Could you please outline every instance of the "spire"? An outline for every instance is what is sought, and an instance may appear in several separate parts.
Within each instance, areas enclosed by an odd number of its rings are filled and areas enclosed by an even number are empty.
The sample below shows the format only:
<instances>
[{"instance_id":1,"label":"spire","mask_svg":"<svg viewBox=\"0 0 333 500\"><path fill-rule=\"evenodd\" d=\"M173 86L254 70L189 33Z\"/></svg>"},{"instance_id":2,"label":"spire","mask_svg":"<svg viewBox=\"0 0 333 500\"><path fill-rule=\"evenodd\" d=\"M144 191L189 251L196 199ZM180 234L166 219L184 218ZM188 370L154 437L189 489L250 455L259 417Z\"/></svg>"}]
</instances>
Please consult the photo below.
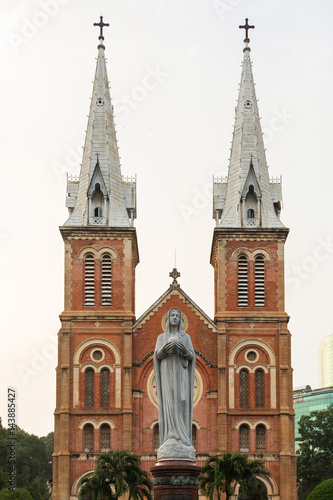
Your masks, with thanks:
<instances>
[{"instance_id":1,"label":"spire","mask_svg":"<svg viewBox=\"0 0 333 500\"><path fill-rule=\"evenodd\" d=\"M76 226L99 225L118 227L130 226L135 216L135 182L123 182L121 172L111 100L104 52L105 48L104 44L103 27L108 25L103 22L102 15L99 23L95 23L100 29L97 63L92 95L79 181L70 179L67 186L67 205L70 215L64 226Z\"/></svg>"},{"instance_id":2,"label":"spire","mask_svg":"<svg viewBox=\"0 0 333 500\"><path fill-rule=\"evenodd\" d=\"M229 171L227 180L218 180L214 184L214 216L217 220L218 225L224 227L284 227L279 218L282 197L281 192L281 183L278 181L270 182L260 122L258 107L250 58L250 52L248 30L255 27L248 25L248 18L244 26L238 26L246 30L243 65L236 112L231 152L229 163Z\"/></svg>"}]
</instances>

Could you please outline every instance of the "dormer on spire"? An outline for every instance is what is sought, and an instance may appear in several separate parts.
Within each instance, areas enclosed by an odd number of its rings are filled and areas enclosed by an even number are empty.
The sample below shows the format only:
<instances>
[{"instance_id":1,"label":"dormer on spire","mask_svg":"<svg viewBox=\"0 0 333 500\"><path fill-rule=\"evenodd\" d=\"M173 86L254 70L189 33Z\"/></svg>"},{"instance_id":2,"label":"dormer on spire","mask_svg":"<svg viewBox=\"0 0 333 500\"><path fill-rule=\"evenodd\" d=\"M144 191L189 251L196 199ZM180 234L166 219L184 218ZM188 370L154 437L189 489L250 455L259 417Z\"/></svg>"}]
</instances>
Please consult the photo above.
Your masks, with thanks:
<instances>
[{"instance_id":1,"label":"dormer on spire","mask_svg":"<svg viewBox=\"0 0 333 500\"><path fill-rule=\"evenodd\" d=\"M116 134L105 59L105 47L101 42L98 46L98 56L85 141L79 182L72 186L72 181L68 179L67 194L67 205L70 210L70 216L64 226L74 226L103 225L114 227L126 227L131 226L136 215L136 181L127 182L122 179ZM93 25L100 27L100 32L99 41L104 42L103 27L108 26L101 15L100 22Z\"/></svg>"},{"instance_id":2,"label":"dormer on spire","mask_svg":"<svg viewBox=\"0 0 333 500\"><path fill-rule=\"evenodd\" d=\"M281 185L277 186L277 182L270 182L264 146L250 57L248 30L255 27L248 24L247 17L245 25L239 27L246 30L243 66L235 119L231 152L229 163L228 179L214 182L214 195L213 216L216 220L218 225L224 227L284 227L279 218L279 212L282 200L281 193Z\"/></svg>"},{"instance_id":3,"label":"dormer on spire","mask_svg":"<svg viewBox=\"0 0 333 500\"><path fill-rule=\"evenodd\" d=\"M261 201L262 195L260 187L253 167L252 158L251 158L249 171L244 186L242 193L241 199L241 203L242 225L250 227L256 227L261 225Z\"/></svg>"},{"instance_id":4,"label":"dormer on spire","mask_svg":"<svg viewBox=\"0 0 333 500\"><path fill-rule=\"evenodd\" d=\"M97 161L93 175L87 192L88 196L88 219L89 225L107 225L108 201L108 197L107 190L99 164L98 153L97 156Z\"/></svg>"}]
</instances>

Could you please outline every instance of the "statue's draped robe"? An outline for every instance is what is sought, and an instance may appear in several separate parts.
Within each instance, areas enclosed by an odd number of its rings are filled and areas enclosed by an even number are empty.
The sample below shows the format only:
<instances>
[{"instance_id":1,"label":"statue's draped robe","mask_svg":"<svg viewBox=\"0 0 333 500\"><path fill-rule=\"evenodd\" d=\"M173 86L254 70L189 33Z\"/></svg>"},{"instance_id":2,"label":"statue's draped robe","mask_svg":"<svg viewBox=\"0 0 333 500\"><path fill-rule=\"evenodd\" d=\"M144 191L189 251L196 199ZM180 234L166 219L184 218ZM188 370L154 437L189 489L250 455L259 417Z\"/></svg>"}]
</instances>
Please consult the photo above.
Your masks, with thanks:
<instances>
[{"instance_id":1,"label":"statue's draped robe","mask_svg":"<svg viewBox=\"0 0 333 500\"><path fill-rule=\"evenodd\" d=\"M154 356L154 364L158 401L159 419L160 445L171 438L179 440L186 446L192 446L192 428L193 406L194 381L195 365L195 355L190 336L183 331L180 331L180 339L185 346L193 355L193 360L188 360L176 346L162 359L158 359L157 353L173 334L166 332L158 336Z\"/></svg>"}]
</instances>

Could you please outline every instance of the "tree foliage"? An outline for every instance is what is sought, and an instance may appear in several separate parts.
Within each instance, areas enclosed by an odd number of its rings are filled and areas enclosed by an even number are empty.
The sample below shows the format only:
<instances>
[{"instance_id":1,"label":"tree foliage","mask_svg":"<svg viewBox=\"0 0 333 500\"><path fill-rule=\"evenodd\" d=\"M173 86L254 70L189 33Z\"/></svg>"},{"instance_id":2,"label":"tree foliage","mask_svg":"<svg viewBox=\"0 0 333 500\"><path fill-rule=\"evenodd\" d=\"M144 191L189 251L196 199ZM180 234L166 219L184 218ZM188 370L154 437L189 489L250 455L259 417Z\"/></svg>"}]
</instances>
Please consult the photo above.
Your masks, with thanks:
<instances>
[{"instance_id":1,"label":"tree foliage","mask_svg":"<svg viewBox=\"0 0 333 500\"><path fill-rule=\"evenodd\" d=\"M307 496L307 500L332 500L333 496L333 479L329 479L322 482L314 488L314 490Z\"/></svg>"},{"instance_id":2,"label":"tree foliage","mask_svg":"<svg viewBox=\"0 0 333 500\"><path fill-rule=\"evenodd\" d=\"M16 479L17 491L22 488L28 491L34 500L48 500L50 496L49 488L47 483L52 477L53 432L44 437L40 438L17 428L15 433L16 451ZM4 473L9 473L8 462L9 450L8 445L10 437L7 429L0 425L0 467ZM0 485L1 493L8 483L4 485L0 475Z\"/></svg>"},{"instance_id":3,"label":"tree foliage","mask_svg":"<svg viewBox=\"0 0 333 500\"><path fill-rule=\"evenodd\" d=\"M10 490L9 488L5 488L0 491L0 500L34 500L30 493L25 489L19 488L14 491Z\"/></svg>"},{"instance_id":4,"label":"tree foliage","mask_svg":"<svg viewBox=\"0 0 333 500\"><path fill-rule=\"evenodd\" d=\"M236 483L240 484L240 493L254 493L260 491L261 488L265 489L257 478L259 476L268 478L270 474L263 466L262 462L258 460L249 461L245 455L239 454L224 453L221 457L215 456L208 458L202 470L199 480L199 486L205 493L209 500L214 500L215 496L220 500L222 493L226 493L226 499L228 500L235 491Z\"/></svg>"},{"instance_id":5,"label":"tree foliage","mask_svg":"<svg viewBox=\"0 0 333 500\"><path fill-rule=\"evenodd\" d=\"M304 500L313 489L317 485L323 481L333 477L333 403L326 410L314 411L307 415L302 416L299 423L299 431L301 438L299 449L297 453L298 477L301 481L299 489L299 496L300 500Z\"/></svg>"},{"instance_id":6,"label":"tree foliage","mask_svg":"<svg viewBox=\"0 0 333 500\"><path fill-rule=\"evenodd\" d=\"M147 473L141 469L140 459L131 453L124 451L112 451L98 457L96 470L91 478L83 478L80 482L81 487L79 495L79 500L118 500L124 493L128 495L129 500L152 500L152 483Z\"/></svg>"},{"instance_id":7,"label":"tree foliage","mask_svg":"<svg viewBox=\"0 0 333 500\"><path fill-rule=\"evenodd\" d=\"M1 490L7 487L9 482L9 478L8 474L4 472L2 468L0 468L0 490Z\"/></svg>"}]
</instances>

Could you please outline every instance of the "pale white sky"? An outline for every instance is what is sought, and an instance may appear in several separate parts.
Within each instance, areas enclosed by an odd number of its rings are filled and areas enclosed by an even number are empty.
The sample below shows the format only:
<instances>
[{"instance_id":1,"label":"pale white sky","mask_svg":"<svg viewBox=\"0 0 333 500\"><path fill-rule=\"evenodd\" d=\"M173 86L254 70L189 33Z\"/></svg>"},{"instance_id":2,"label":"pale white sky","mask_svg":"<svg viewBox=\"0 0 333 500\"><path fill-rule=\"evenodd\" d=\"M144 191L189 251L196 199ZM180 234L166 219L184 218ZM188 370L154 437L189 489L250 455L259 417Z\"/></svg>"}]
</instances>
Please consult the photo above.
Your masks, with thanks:
<instances>
[{"instance_id":1,"label":"pale white sky","mask_svg":"<svg viewBox=\"0 0 333 500\"><path fill-rule=\"evenodd\" d=\"M211 191L211 175L226 175L238 85L240 78L244 34L237 28L246 18L257 27L250 32L254 75L271 176L283 176L284 209L280 218L291 230L286 246L286 309L291 318L294 387L307 384L318 388L318 350L321 340L332 332L333 225L331 191L333 180L332 157L332 33L333 3L326 1L301 0L272 2L261 0L96 0L92 2L77 0L2 0L0 8L2 43L0 47L2 96L0 125L2 190L0 218L1 314L0 414L6 426L6 392L9 385L18 389L18 425L41 436L52 430L55 398L56 335L60 327L58 316L63 311L63 244L58 228L66 221L65 196L66 172L78 174L97 55L98 29L92 26L102 14L111 27L105 30L106 53L114 103L123 174L138 176L138 218L136 223L141 261L137 269L137 318L168 288L176 247L181 286L206 313L213 317L213 270L209 263L213 229Z\"/></svg>"}]
</instances>

